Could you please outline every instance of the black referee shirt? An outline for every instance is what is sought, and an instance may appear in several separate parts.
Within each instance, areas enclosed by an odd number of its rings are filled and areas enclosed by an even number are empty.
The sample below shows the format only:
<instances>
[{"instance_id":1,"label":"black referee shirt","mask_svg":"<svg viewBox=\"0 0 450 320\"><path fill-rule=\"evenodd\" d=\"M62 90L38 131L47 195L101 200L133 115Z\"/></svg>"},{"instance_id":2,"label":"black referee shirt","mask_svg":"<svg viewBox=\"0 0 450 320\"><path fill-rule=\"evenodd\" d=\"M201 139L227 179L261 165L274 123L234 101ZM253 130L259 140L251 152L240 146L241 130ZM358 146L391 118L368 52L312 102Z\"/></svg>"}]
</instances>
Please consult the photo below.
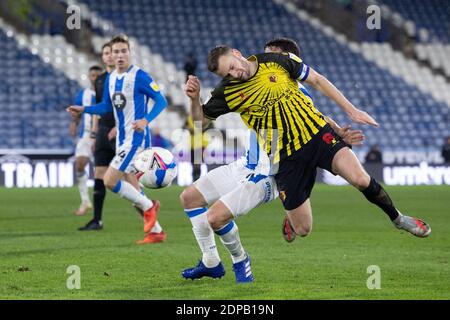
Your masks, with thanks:
<instances>
[{"instance_id":1,"label":"black referee shirt","mask_svg":"<svg viewBox=\"0 0 450 320\"><path fill-rule=\"evenodd\" d=\"M96 103L100 103L102 101L105 82L108 75L108 74L109 73L105 72L100 75L97 78L95 82ZM99 120L99 130L101 129L105 130L106 129L112 129L115 125L115 121L114 117L113 112L110 112L103 114Z\"/></svg>"}]
</instances>

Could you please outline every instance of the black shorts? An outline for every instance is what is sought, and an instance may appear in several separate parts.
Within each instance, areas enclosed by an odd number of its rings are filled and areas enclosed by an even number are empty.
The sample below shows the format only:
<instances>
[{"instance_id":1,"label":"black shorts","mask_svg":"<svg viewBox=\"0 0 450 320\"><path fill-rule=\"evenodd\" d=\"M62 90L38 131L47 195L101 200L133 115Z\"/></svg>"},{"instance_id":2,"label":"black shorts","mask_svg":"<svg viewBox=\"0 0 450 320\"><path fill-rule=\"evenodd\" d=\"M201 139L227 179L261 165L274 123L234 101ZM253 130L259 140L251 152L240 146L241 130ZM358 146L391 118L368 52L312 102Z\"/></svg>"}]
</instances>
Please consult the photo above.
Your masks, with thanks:
<instances>
[{"instance_id":1,"label":"black shorts","mask_svg":"<svg viewBox=\"0 0 450 320\"><path fill-rule=\"evenodd\" d=\"M101 166L109 166L110 162L111 162L115 155L115 139L109 140L107 136L111 129L107 128L102 128L97 131L96 137L96 141L94 155L94 161L96 167Z\"/></svg>"},{"instance_id":2,"label":"black shorts","mask_svg":"<svg viewBox=\"0 0 450 320\"><path fill-rule=\"evenodd\" d=\"M327 123L306 145L288 157L280 161L278 170L275 178L282 202L286 210L293 210L302 204L309 198L314 185L318 167L326 170L334 174L331 167L334 156L342 148L350 146L343 141L334 131Z\"/></svg>"}]
</instances>

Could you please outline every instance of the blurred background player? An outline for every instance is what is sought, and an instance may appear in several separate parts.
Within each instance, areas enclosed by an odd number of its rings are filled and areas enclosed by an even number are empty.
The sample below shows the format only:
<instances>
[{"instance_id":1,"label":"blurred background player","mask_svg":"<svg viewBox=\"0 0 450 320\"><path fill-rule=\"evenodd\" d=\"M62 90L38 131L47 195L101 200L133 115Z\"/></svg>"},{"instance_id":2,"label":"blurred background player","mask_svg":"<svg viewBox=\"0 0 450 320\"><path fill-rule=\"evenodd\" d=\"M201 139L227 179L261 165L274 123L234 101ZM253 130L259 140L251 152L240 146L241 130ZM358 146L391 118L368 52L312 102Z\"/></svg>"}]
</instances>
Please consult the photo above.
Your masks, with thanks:
<instances>
[{"instance_id":1,"label":"blurred background player","mask_svg":"<svg viewBox=\"0 0 450 320\"><path fill-rule=\"evenodd\" d=\"M442 147L441 154L444 160L444 163L449 164L450 162L450 136L448 136L445 140L444 144Z\"/></svg>"},{"instance_id":2,"label":"blurred background player","mask_svg":"<svg viewBox=\"0 0 450 320\"><path fill-rule=\"evenodd\" d=\"M188 115L185 122L184 129L188 130L190 134L190 160L192 165L192 169L193 181L195 181L200 178L201 174L201 168L203 161L204 150L206 149L209 143L209 139L208 135L205 131L213 127L212 123L207 126L203 126L198 132L194 130L194 122L191 115ZM194 156L198 154L201 155L201 162L197 163ZM197 137L196 134L200 134L201 132L201 137Z\"/></svg>"},{"instance_id":3,"label":"blurred background player","mask_svg":"<svg viewBox=\"0 0 450 320\"><path fill-rule=\"evenodd\" d=\"M115 36L111 41L112 54L114 60L115 70L106 77L102 102L93 106L70 106L67 110L76 118L85 113L102 115L107 112L114 111L115 123L117 128L116 147L116 154L105 173L103 181L106 187L132 203L143 212L145 239L137 243L151 243L163 241L167 237L157 221L157 215L160 205L158 200L152 201L142 192L134 173L133 162L136 155L146 147L150 146L150 132L148 124L156 118L167 106L167 101L156 83L146 72L131 64L130 59L130 46L127 36ZM156 102L149 113L147 103L149 98Z\"/></svg>"},{"instance_id":4,"label":"blurred background player","mask_svg":"<svg viewBox=\"0 0 450 320\"><path fill-rule=\"evenodd\" d=\"M113 112L106 112L101 117L97 115L93 115L93 135L95 138L93 148L94 149L95 175L93 197L93 219L88 222L84 227L79 228L80 231L99 230L103 229L102 214L104 200L106 196L106 189L103 180L104 175L110 163L115 155L115 139L117 132ZM103 96L104 84L107 77L114 69L114 61L112 57L111 47L110 43L105 43L102 47L102 60L105 66L106 71L99 75L95 82L95 103L101 103Z\"/></svg>"},{"instance_id":5,"label":"blurred background player","mask_svg":"<svg viewBox=\"0 0 450 320\"><path fill-rule=\"evenodd\" d=\"M75 160L77 183L81 199L81 203L78 209L73 213L76 215L83 215L87 213L87 211L92 210L92 205L89 196L87 184L88 176L85 169L92 156L93 137L95 137L95 132L92 131L93 125L93 117L88 114L84 114L79 118L73 119L70 125L70 134L75 137L77 134L77 129L79 125L78 139L75 154L76 159ZM94 83L98 76L102 70L99 66L92 66L89 70L89 79L92 87L81 90L78 94L75 100L75 104L79 105L83 105L95 103L95 98Z\"/></svg>"},{"instance_id":6,"label":"blurred background player","mask_svg":"<svg viewBox=\"0 0 450 320\"><path fill-rule=\"evenodd\" d=\"M365 157L365 163L383 163L383 156L379 145L377 144L371 146L369 151L368 152Z\"/></svg>"}]
</instances>

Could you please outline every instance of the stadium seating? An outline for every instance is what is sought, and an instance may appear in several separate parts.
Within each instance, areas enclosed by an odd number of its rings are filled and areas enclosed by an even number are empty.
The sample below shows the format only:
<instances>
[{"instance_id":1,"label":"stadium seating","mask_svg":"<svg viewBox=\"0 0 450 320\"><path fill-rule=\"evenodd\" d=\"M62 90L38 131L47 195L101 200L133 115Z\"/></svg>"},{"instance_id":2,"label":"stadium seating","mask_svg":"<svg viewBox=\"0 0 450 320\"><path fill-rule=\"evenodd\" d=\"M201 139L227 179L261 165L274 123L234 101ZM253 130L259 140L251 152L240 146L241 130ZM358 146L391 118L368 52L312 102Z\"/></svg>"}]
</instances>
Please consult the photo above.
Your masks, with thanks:
<instances>
[{"instance_id":1,"label":"stadium seating","mask_svg":"<svg viewBox=\"0 0 450 320\"><path fill-rule=\"evenodd\" d=\"M378 2L388 6L391 9L401 14L403 18L413 21L419 31L421 28L426 30L427 37L419 37L419 40L429 42L433 42L450 43L450 22L449 18L450 14L450 2L443 0L429 0L425 1L419 0L404 0L400 1L396 0L378 0Z\"/></svg>"},{"instance_id":2,"label":"stadium seating","mask_svg":"<svg viewBox=\"0 0 450 320\"><path fill-rule=\"evenodd\" d=\"M443 137L450 134L450 118L448 105L436 98L436 93L443 92L446 84L431 87L427 80L420 75L410 74L414 80L407 82L396 76L395 68L407 69L409 64L391 63L394 70L390 72L381 64L370 62L369 54L375 55L389 62L393 56L390 51L382 52L363 47L361 51L355 50L343 39L317 27L317 21L302 19L272 1L260 0L256 8L253 0L218 0L213 2L206 0L168 0L134 1L82 0L83 4L99 17L95 30L99 33L94 39L94 46L99 47L104 41L108 31L112 26L130 35L135 43L133 57L138 65L145 67L162 85L167 93L179 103L183 98L180 85L183 81L182 66L188 53L193 52L199 60L198 74L205 88L213 87L219 79L207 71L205 61L209 49L220 43L226 43L238 48L245 54L261 52L265 42L272 37L287 36L299 40L303 59L337 85L354 104L369 112L381 123L381 129L364 128L368 140L366 145L377 143L385 150L390 149L414 150L428 148L437 149L442 143ZM81 56L74 51L72 56L74 64L68 62L68 55L61 59L61 65L57 68L68 71L64 74L57 71L47 62L55 64L60 49L73 50L58 36L43 41L42 36L32 36L31 44L21 44L24 40L19 37L17 42L3 32L0 36L2 47L7 49L5 72L8 80L0 84L0 102L8 112L0 114L0 120L7 125L1 127L0 148L71 148L73 142L67 134L67 127L70 120L62 108L71 101L81 86L70 78L80 81L78 63ZM344 125L348 119L337 106L328 99L311 89L318 108ZM183 123L174 113L165 112L156 124L166 136ZM236 114L219 123L219 128L234 127L241 123ZM419 81L423 81L423 87L417 86Z\"/></svg>"},{"instance_id":3,"label":"stadium seating","mask_svg":"<svg viewBox=\"0 0 450 320\"><path fill-rule=\"evenodd\" d=\"M0 85L0 101L1 105L0 120L0 149L14 148L23 149L73 149L73 143L69 135L68 128L70 121L70 116L64 111L64 107L71 103L80 87L75 81L70 80L60 72L54 69L27 50L21 49L11 33L7 34L0 30L0 43L4 53L2 73L3 79Z\"/></svg>"},{"instance_id":4,"label":"stadium seating","mask_svg":"<svg viewBox=\"0 0 450 320\"><path fill-rule=\"evenodd\" d=\"M439 0L422 1L418 0L407 0L403 1L387 0L380 0L375 1L392 14L388 16L394 16L408 22L404 25L409 25L411 30L410 34L418 41L414 48L416 55L420 61L428 62L432 69L441 71L450 79L450 62L448 58L450 54L450 2Z\"/></svg>"},{"instance_id":5,"label":"stadium seating","mask_svg":"<svg viewBox=\"0 0 450 320\"><path fill-rule=\"evenodd\" d=\"M218 78L208 72L204 62L210 48L220 43L226 43L238 48L245 54L261 52L264 44L269 38L277 36L288 36L299 40L304 60L331 80L356 104L375 116L381 124L381 129L366 128L367 144L378 143L385 149L414 149L426 147L439 147L442 142L442 137L450 133L448 124L449 110L448 106L436 100L430 95L422 92L349 49L347 45L325 34L271 1L260 1L255 9L254 1L218 0L213 2L205 0L160 0L128 2L123 0L112 3L106 0L82 0L92 10L105 20L113 21L115 27L138 39L139 43L148 45L154 53L158 53L167 61L173 62L178 70L182 68L184 59L188 52L194 52L200 63L198 74L205 86L212 87L218 82ZM348 123L347 119L336 105L312 90L319 108L342 123ZM423 123L423 117L428 115L435 122Z\"/></svg>"}]
</instances>

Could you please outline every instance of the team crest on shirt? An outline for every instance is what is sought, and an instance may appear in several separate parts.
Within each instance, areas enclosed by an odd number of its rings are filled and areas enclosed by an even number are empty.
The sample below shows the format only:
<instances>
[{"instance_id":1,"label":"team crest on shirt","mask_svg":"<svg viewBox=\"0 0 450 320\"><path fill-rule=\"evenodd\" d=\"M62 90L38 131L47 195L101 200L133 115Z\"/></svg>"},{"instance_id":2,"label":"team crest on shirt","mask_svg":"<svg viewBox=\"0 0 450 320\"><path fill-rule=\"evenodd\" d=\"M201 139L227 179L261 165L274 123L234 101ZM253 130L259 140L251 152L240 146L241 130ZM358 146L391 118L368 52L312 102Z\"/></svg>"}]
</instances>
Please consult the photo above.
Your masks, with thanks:
<instances>
[{"instance_id":1,"label":"team crest on shirt","mask_svg":"<svg viewBox=\"0 0 450 320\"><path fill-rule=\"evenodd\" d=\"M119 92L115 92L112 96L112 105L118 110L122 110L126 105L126 98L123 93Z\"/></svg>"},{"instance_id":2,"label":"team crest on shirt","mask_svg":"<svg viewBox=\"0 0 450 320\"><path fill-rule=\"evenodd\" d=\"M279 196L283 203L284 201L285 203L286 198L286 194L285 191L280 191L279 194Z\"/></svg>"}]
</instances>

